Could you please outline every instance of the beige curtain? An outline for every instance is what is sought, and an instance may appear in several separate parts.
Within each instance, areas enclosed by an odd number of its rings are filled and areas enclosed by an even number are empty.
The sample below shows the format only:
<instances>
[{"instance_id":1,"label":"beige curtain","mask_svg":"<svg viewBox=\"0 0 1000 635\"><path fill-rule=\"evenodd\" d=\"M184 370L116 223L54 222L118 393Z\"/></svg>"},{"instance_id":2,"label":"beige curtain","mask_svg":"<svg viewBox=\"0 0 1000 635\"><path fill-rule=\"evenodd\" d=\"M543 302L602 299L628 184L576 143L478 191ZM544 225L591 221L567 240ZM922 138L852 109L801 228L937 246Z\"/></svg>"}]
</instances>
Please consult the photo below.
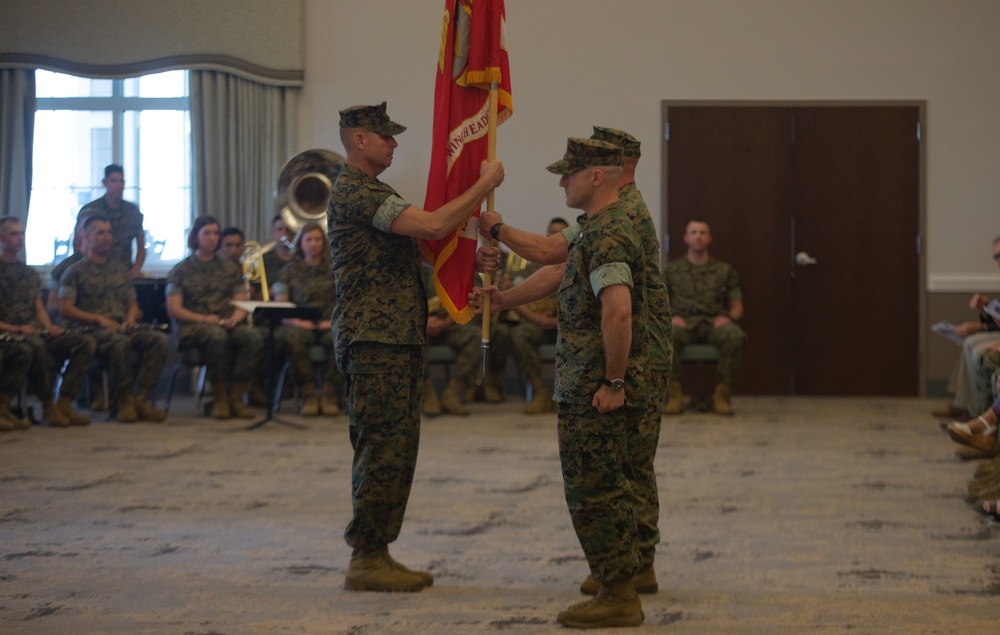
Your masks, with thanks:
<instances>
[{"instance_id":1,"label":"beige curtain","mask_svg":"<svg viewBox=\"0 0 1000 635\"><path fill-rule=\"evenodd\" d=\"M273 200L278 176L286 161L292 156L298 88L269 86L219 71L190 71L192 129L194 142L195 188L198 214L216 216L223 225L243 228L248 240L270 240L270 219L274 215Z\"/></svg>"},{"instance_id":2,"label":"beige curtain","mask_svg":"<svg viewBox=\"0 0 1000 635\"><path fill-rule=\"evenodd\" d=\"M0 158L0 215L14 215L26 222L31 191L33 134L35 107L35 83L34 70L0 68Z\"/></svg>"}]
</instances>

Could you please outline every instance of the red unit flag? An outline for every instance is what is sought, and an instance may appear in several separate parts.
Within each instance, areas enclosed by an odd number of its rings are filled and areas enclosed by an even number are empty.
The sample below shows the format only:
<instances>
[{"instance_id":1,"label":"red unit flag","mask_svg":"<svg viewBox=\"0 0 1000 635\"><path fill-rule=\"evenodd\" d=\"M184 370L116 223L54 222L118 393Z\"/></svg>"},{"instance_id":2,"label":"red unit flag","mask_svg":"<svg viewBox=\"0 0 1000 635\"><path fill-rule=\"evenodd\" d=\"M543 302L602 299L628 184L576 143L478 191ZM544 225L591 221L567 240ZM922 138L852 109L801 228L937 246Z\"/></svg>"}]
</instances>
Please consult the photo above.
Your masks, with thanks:
<instances>
[{"instance_id":1,"label":"red unit flag","mask_svg":"<svg viewBox=\"0 0 1000 635\"><path fill-rule=\"evenodd\" d=\"M478 180L481 162L487 158L487 138L489 118L489 91L493 83L497 88L497 125L507 120L513 112L506 41L505 10L503 0L446 0L436 77L432 153L424 209L433 211L465 191ZM421 246L428 261L433 263L435 287L442 304L457 323L465 324L475 315L466 298L474 285L475 254L478 245L477 226L479 210L454 232L444 239L423 241Z\"/></svg>"}]
</instances>

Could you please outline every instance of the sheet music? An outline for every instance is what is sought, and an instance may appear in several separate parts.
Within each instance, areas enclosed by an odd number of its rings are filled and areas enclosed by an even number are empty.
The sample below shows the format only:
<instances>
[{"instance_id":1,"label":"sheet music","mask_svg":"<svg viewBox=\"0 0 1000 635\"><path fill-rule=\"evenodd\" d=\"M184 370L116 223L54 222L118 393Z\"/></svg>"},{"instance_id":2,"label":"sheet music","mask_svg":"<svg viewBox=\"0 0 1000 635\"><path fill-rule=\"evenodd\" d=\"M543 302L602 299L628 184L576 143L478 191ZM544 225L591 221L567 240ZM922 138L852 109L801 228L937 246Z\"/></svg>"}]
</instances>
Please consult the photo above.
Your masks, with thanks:
<instances>
[{"instance_id":1,"label":"sheet music","mask_svg":"<svg viewBox=\"0 0 1000 635\"><path fill-rule=\"evenodd\" d=\"M252 315L256 309L260 307L275 308L296 308L297 305L291 302L285 302L271 301L267 302L259 301L245 301L231 300L231 304L244 311Z\"/></svg>"},{"instance_id":2,"label":"sheet music","mask_svg":"<svg viewBox=\"0 0 1000 635\"><path fill-rule=\"evenodd\" d=\"M964 338L956 332L956 325L952 323L944 321L936 323L931 327L933 331L946 337L957 344L962 345L964 341Z\"/></svg>"},{"instance_id":3,"label":"sheet music","mask_svg":"<svg viewBox=\"0 0 1000 635\"><path fill-rule=\"evenodd\" d=\"M996 299L993 299L985 306L983 310L998 323L1000 323L1000 300Z\"/></svg>"}]
</instances>

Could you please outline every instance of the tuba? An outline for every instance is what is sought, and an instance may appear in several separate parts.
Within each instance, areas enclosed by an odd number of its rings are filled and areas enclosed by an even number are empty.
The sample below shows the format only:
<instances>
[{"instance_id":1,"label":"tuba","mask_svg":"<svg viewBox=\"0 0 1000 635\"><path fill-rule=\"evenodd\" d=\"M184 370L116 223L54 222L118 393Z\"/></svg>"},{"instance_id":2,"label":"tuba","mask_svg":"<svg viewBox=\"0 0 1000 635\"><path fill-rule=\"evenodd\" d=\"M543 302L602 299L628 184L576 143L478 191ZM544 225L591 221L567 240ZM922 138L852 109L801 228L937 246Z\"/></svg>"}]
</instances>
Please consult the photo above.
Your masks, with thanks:
<instances>
[{"instance_id":1,"label":"tuba","mask_svg":"<svg viewBox=\"0 0 1000 635\"><path fill-rule=\"evenodd\" d=\"M315 221L326 229L328 207L333 185L346 161L343 157L329 150L313 149L300 153L287 162L279 176L274 203L275 214L280 216L288 228L296 233L306 222Z\"/></svg>"}]
</instances>

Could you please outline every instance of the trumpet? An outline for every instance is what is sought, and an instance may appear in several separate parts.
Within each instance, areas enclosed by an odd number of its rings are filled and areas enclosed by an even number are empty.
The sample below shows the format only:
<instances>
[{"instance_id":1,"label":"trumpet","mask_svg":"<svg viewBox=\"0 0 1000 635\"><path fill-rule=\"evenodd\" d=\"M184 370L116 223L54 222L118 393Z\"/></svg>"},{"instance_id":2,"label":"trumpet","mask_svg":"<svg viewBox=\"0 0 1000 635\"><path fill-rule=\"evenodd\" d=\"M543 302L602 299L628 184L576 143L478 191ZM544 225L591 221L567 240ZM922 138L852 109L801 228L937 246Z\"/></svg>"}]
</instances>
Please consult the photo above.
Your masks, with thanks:
<instances>
[{"instance_id":1,"label":"trumpet","mask_svg":"<svg viewBox=\"0 0 1000 635\"><path fill-rule=\"evenodd\" d=\"M276 243L272 242L262 245L255 241L247 241L240 256L240 261L244 283L244 291L247 297L251 297L250 291L252 282L259 282L261 286L262 301L269 302L269 291L263 259L263 255L274 249Z\"/></svg>"}]
</instances>

